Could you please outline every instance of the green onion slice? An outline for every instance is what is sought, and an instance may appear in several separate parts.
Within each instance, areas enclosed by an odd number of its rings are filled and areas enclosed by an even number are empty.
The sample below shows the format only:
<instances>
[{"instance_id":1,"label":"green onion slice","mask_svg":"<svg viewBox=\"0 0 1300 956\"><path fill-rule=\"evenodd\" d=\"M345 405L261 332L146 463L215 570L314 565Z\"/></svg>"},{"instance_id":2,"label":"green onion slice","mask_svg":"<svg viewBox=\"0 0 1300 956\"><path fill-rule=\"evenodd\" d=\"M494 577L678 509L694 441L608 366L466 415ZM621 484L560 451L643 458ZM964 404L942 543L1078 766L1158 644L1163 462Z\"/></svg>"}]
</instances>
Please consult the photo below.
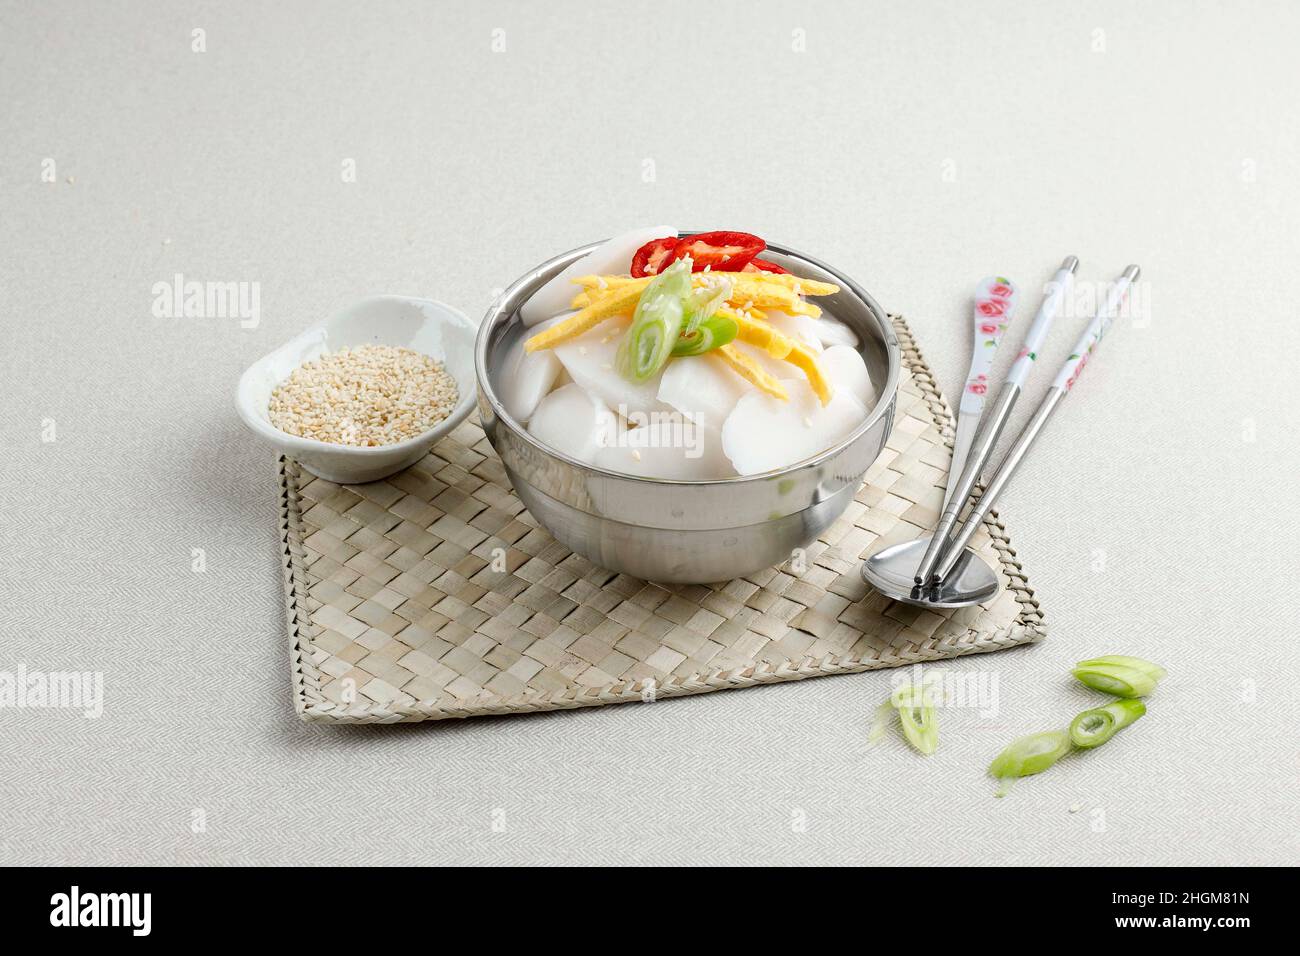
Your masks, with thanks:
<instances>
[{"instance_id":1,"label":"green onion slice","mask_svg":"<svg viewBox=\"0 0 1300 956\"><path fill-rule=\"evenodd\" d=\"M710 273L705 285L690 290L684 301L684 310L683 331L689 333L695 331L703 321L711 316L730 298L733 286L730 280L718 275Z\"/></svg>"},{"instance_id":2,"label":"green onion slice","mask_svg":"<svg viewBox=\"0 0 1300 956\"><path fill-rule=\"evenodd\" d=\"M938 740L935 693L931 685L931 674L920 684L905 684L895 689L887 700L876 709L873 725L868 735L868 745L874 745L883 737L893 716L898 715L905 737L914 748L923 755L932 755L937 748Z\"/></svg>"},{"instance_id":3,"label":"green onion slice","mask_svg":"<svg viewBox=\"0 0 1300 956\"><path fill-rule=\"evenodd\" d=\"M1146 713L1146 706L1139 700L1126 699L1115 701L1103 707L1089 710L1078 715L1071 723L1069 733L1071 742L1076 746L1082 748L1093 748L1105 743L1120 730L1134 722Z\"/></svg>"},{"instance_id":4,"label":"green onion slice","mask_svg":"<svg viewBox=\"0 0 1300 956\"><path fill-rule=\"evenodd\" d=\"M1164 678L1168 672L1161 666L1141 658L1122 655L1107 655L1078 662L1077 667L1101 664L1117 665L1131 668L1146 674L1154 680L1158 681Z\"/></svg>"},{"instance_id":5,"label":"green onion slice","mask_svg":"<svg viewBox=\"0 0 1300 956\"><path fill-rule=\"evenodd\" d=\"M653 377L668 361L683 325L685 302L691 291L691 259L686 257L673 264L651 280L641 294L632 321L620 345L616 361L620 374L629 381L643 382Z\"/></svg>"},{"instance_id":6,"label":"green onion slice","mask_svg":"<svg viewBox=\"0 0 1300 956\"><path fill-rule=\"evenodd\" d=\"M989 773L996 778L1017 778L1039 773L1051 766L1070 749L1070 737L1066 732L1057 730L1038 733L1020 737L1007 746L990 764Z\"/></svg>"},{"instance_id":7,"label":"green onion slice","mask_svg":"<svg viewBox=\"0 0 1300 956\"><path fill-rule=\"evenodd\" d=\"M897 709L905 737L917 751L924 755L932 755L938 747L938 731L934 698L930 687L912 685L897 689L891 696L891 701Z\"/></svg>"},{"instance_id":8,"label":"green onion slice","mask_svg":"<svg viewBox=\"0 0 1300 956\"><path fill-rule=\"evenodd\" d=\"M695 356L720 347L735 339L739 331L738 324L732 318L716 315L712 315L701 320L693 331L682 330L672 350L672 356L677 357Z\"/></svg>"},{"instance_id":9,"label":"green onion slice","mask_svg":"<svg viewBox=\"0 0 1300 956\"><path fill-rule=\"evenodd\" d=\"M1135 698L1145 696L1155 688L1158 678L1154 676L1152 671L1112 662L1104 658L1079 662L1072 671L1073 675L1086 686L1124 698Z\"/></svg>"}]
</instances>

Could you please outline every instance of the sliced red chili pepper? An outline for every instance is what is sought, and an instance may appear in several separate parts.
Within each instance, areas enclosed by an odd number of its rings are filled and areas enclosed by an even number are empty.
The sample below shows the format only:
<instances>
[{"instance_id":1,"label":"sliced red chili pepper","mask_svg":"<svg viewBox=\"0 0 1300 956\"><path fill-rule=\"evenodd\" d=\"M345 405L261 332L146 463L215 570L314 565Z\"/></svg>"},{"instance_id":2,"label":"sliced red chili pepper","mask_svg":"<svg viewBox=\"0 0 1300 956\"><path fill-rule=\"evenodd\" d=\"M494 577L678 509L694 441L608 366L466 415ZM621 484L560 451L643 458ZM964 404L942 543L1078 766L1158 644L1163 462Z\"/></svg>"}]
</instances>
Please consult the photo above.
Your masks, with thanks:
<instances>
[{"instance_id":1,"label":"sliced red chili pepper","mask_svg":"<svg viewBox=\"0 0 1300 956\"><path fill-rule=\"evenodd\" d=\"M789 272L780 266L767 260L756 258L748 263L742 271L749 272L766 272L780 274L789 274Z\"/></svg>"},{"instance_id":2,"label":"sliced red chili pepper","mask_svg":"<svg viewBox=\"0 0 1300 956\"><path fill-rule=\"evenodd\" d=\"M652 240L638 249L633 258L630 271L631 276L638 278L657 275L661 270L671 259L673 251L678 241L676 235Z\"/></svg>"},{"instance_id":3,"label":"sliced red chili pepper","mask_svg":"<svg viewBox=\"0 0 1300 956\"><path fill-rule=\"evenodd\" d=\"M674 262L688 255L693 259L693 272L703 271L708 266L714 271L739 272L767 247L765 241L751 234L729 231L714 231L686 237L677 242L672 254Z\"/></svg>"}]
</instances>

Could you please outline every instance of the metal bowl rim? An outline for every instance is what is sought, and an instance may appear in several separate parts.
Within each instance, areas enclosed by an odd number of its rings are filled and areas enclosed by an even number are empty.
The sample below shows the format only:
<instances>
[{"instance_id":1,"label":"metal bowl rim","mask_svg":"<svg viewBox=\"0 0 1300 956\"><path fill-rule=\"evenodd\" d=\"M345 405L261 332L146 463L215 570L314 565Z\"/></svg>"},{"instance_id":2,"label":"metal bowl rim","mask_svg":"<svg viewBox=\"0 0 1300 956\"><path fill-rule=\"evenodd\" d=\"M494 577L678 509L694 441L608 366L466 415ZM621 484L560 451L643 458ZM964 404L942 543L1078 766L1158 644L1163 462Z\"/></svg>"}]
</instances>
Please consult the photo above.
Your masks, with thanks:
<instances>
[{"instance_id":1,"label":"metal bowl rim","mask_svg":"<svg viewBox=\"0 0 1300 956\"><path fill-rule=\"evenodd\" d=\"M510 284L490 306L479 329L475 345L475 367L480 393L485 396L495 416L528 445L583 472L631 482L659 485L691 487L704 486L736 486L779 479L806 468L818 466L850 446L872 428L893 405L901 372L901 353L896 334L884 311L869 293L847 275L819 260L790 247L774 243L767 243L768 250L803 261L835 277L843 287L863 302L876 321L885 345L888 368L885 384L877 398L876 405L856 429L841 441L816 455L777 469L752 475L693 481L689 480L652 478L604 469L575 459L536 439L506 411L492 388L486 369L487 347L492 331L505 314L503 304L523 285L557 266L563 268L607 242L605 239L569 250L541 263ZM700 233L696 229L678 232L683 237Z\"/></svg>"}]
</instances>

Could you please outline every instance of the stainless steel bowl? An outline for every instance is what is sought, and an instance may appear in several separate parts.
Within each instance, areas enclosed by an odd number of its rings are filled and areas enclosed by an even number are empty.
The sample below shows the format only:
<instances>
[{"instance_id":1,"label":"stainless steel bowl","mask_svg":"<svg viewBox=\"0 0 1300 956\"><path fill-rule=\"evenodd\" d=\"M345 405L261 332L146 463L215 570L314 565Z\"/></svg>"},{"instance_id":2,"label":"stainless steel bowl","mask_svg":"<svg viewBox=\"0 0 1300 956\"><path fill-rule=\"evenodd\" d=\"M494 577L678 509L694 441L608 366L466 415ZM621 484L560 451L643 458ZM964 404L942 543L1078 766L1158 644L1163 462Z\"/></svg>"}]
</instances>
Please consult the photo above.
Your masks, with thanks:
<instances>
[{"instance_id":1,"label":"stainless steel bowl","mask_svg":"<svg viewBox=\"0 0 1300 956\"><path fill-rule=\"evenodd\" d=\"M724 581L787 561L795 550L809 545L846 510L867 470L882 451L892 426L901 361L897 337L884 311L856 282L829 266L791 249L770 244L763 256L803 276L837 283L842 292L816 300L825 310L853 328L861 340L860 350L879 392L878 403L852 435L817 456L781 469L748 477L696 482L648 479L620 474L583 464L537 441L506 412L497 396L494 382L504 353L525 332L517 310L542 284L601 243L594 243L550 259L511 284L487 312L476 339L476 366L480 420L523 504L557 540L598 565L643 579L668 583L703 583Z\"/></svg>"}]
</instances>

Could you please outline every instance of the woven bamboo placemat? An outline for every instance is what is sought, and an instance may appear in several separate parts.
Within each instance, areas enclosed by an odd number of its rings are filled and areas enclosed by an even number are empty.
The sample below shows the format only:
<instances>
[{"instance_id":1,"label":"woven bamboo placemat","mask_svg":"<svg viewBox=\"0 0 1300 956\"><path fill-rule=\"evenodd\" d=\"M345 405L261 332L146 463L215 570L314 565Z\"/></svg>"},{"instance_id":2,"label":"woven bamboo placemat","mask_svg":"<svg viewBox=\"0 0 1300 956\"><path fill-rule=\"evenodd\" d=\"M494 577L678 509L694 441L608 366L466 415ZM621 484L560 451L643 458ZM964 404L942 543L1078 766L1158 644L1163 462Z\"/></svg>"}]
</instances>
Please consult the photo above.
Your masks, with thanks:
<instances>
[{"instance_id":1,"label":"woven bamboo placemat","mask_svg":"<svg viewBox=\"0 0 1300 956\"><path fill-rule=\"evenodd\" d=\"M563 547L538 525L514 494L498 458L473 418L442 441L420 463L384 481L345 487L314 477L290 459L280 458L282 551L295 706L305 721L399 722L572 708L676 696L888 667L1002 649L1045 637L1042 613L998 516L992 513L972 544L998 568L1004 587L987 605L940 613L892 602L867 588L859 576L860 559L888 544L911 539L936 522L951 448L951 415L903 319L894 316L904 360L893 432L848 511L799 560L733 581L704 586L657 585L601 569Z\"/></svg>"}]
</instances>

